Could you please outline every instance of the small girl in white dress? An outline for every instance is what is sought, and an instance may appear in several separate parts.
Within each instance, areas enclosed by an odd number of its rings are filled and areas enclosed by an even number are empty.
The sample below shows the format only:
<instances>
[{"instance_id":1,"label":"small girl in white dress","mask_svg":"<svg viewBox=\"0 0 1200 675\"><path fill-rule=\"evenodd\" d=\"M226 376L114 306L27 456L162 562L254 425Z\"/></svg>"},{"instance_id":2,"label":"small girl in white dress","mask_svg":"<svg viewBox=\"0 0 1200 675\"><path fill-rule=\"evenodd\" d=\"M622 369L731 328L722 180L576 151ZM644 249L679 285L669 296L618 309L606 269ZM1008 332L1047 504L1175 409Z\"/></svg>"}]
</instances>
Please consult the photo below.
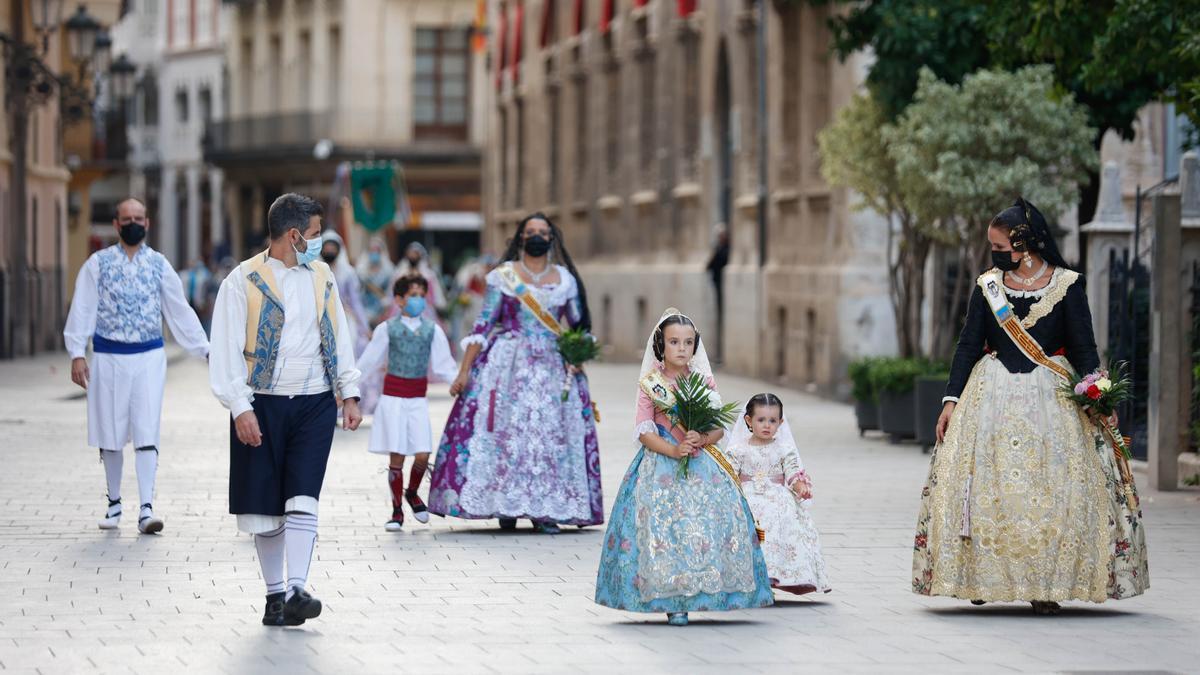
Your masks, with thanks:
<instances>
[{"instance_id":1,"label":"small girl in white dress","mask_svg":"<svg viewBox=\"0 0 1200 675\"><path fill-rule=\"evenodd\" d=\"M829 590L818 534L809 512L808 504L812 496L811 482L803 467L790 427L783 416L783 404L775 394L766 393L753 396L746 405L744 421L736 426L725 454L739 475L744 493L758 525L766 533L762 546L772 587L797 594Z\"/></svg>"}]
</instances>

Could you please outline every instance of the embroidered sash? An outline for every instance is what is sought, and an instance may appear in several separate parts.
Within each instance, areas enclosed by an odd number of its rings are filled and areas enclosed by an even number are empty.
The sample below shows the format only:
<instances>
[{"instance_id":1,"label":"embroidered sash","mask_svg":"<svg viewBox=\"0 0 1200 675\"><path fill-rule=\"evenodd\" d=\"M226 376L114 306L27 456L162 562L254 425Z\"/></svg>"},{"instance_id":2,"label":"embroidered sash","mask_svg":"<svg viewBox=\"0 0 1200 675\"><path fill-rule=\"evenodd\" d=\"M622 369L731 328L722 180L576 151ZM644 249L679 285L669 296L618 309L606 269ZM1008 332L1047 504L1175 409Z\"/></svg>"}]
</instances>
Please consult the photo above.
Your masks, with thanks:
<instances>
[{"instance_id":1,"label":"embroidered sash","mask_svg":"<svg viewBox=\"0 0 1200 675\"><path fill-rule=\"evenodd\" d=\"M501 279L509 290L548 330L556 336L561 336L564 330L559 321L545 309L533 295L529 288L519 277L514 270L511 262L498 266L497 271ZM597 404L593 399L590 405L595 422L600 423L601 417ZM574 377L568 371L568 378Z\"/></svg>"},{"instance_id":2,"label":"embroidered sash","mask_svg":"<svg viewBox=\"0 0 1200 675\"><path fill-rule=\"evenodd\" d=\"M1069 384L1073 379L1069 370L1046 355L1045 351L1016 317L1004 291L1003 273L993 268L980 276L977 281L999 325L1023 354L1033 362L1049 369ZM1125 488L1126 497L1131 508L1137 509L1137 497L1133 490L1133 479L1119 434L1107 419L1089 412L1089 416L1112 448Z\"/></svg>"},{"instance_id":3,"label":"embroidered sash","mask_svg":"<svg viewBox=\"0 0 1200 675\"><path fill-rule=\"evenodd\" d=\"M519 299L526 308L549 330L557 336L562 334L563 328L557 319L542 307L529 288L518 276L511 263L507 263L497 268L498 274L512 294Z\"/></svg>"}]
</instances>

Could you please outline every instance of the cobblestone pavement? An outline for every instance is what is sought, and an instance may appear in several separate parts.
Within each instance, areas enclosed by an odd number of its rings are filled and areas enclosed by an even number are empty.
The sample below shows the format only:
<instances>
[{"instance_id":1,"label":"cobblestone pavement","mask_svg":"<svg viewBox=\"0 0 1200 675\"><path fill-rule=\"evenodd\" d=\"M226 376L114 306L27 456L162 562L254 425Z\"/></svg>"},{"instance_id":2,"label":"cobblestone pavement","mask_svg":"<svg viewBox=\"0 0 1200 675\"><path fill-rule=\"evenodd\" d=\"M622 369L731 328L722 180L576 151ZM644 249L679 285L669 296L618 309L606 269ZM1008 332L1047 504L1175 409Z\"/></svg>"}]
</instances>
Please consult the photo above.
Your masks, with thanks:
<instances>
[{"instance_id":1,"label":"cobblestone pavement","mask_svg":"<svg viewBox=\"0 0 1200 675\"><path fill-rule=\"evenodd\" d=\"M782 390L816 488L816 512L834 591L817 599L780 595L774 608L696 615L688 629L668 627L662 616L611 611L591 603L602 528L570 529L558 536L498 532L494 523L435 519L429 525L409 524L401 535L383 531L389 508L383 458L365 453L367 433L337 433L321 509L320 538L310 580L313 593L326 602L325 614L300 629L268 629L259 624L264 596L251 538L238 534L227 511L227 414L210 395L203 363L173 357L167 383L157 507L167 526L161 536L139 536L130 516L117 532L100 532L94 523L104 508L103 472L94 450L86 449L85 402L70 381L65 355L0 364L0 429L4 438L0 483L0 672L15 672L358 672L562 673L567 672L909 672L1200 671L1200 499L1196 493L1144 493L1153 586L1145 597L1101 605L1070 603L1059 617L1035 617L1021 604L973 607L964 602L919 597L909 592L911 537L927 459L917 447L858 438L850 407ZM601 443L605 489L609 507L631 455L634 366L605 365L592 368L593 391L602 408ZM743 399L766 384L722 376L724 397ZM436 432L451 405L443 389L432 403ZM136 495L132 460L126 462L125 495Z\"/></svg>"}]
</instances>

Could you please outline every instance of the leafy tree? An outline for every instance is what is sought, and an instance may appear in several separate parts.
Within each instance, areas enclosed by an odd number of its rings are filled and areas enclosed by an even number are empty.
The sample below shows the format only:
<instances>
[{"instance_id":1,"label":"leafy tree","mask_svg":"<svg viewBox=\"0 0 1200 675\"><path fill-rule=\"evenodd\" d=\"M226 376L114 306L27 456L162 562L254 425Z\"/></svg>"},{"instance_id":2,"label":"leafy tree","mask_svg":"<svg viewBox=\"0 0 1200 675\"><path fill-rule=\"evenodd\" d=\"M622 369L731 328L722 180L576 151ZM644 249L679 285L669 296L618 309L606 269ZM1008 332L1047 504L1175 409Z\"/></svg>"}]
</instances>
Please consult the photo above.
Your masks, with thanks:
<instances>
[{"instance_id":1,"label":"leafy tree","mask_svg":"<svg viewBox=\"0 0 1200 675\"><path fill-rule=\"evenodd\" d=\"M1038 66L1011 72L984 70L964 78L960 86L939 80L930 69L921 70L913 102L895 122L888 122L882 106L866 95L856 96L818 136L823 172L829 184L851 189L862 197L859 205L889 217L888 240L889 286L902 356L921 355L926 262L936 246L953 257L961 273L931 307L933 314L930 355L945 356L952 346L960 308L986 255L985 225L991 217L1022 194L1051 215L1072 204L1079 184L1098 161L1084 109L1055 88L1050 67ZM1000 102L1020 100L1019 106L996 105Z\"/></svg>"},{"instance_id":2,"label":"leafy tree","mask_svg":"<svg viewBox=\"0 0 1200 675\"><path fill-rule=\"evenodd\" d=\"M891 126L881 105L871 96L859 94L838 112L833 122L818 133L818 141L822 171L826 180L832 185L850 188L862 199L855 207L873 210L889 219L887 242L890 299L894 313L901 356L909 357L919 355L922 335L921 306L923 295L926 263L932 242L907 206L901 191L894 160L884 133Z\"/></svg>"},{"instance_id":3,"label":"leafy tree","mask_svg":"<svg viewBox=\"0 0 1200 675\"><path fill-rule=\"evenodd\" d=\"M1138 110L1147 103L1159 100L1172 102L1200 128L1200 0L989 0L987 16L991 51L997 64L1009 68L1031 63L1053 64L1057 81L1088 108L1090 121L1100 134L1110 128L1131 139Z\"/></svg>"},{"instance_id":4,"label":"leafy tree","mask_svg":"<svg viewBox=\"0 0 1200 675\"><path fill-rule=\"evenodd\" d=\"M929 67L939 79L957 84L968 73L990 65L991 59L985 27L987 4L971 0L809 0L816 5L846 5L850 9L834 14L829 21L833 51L842 58L868 47L875 57L865 82L889 121L895 119L911 101L916 89L919 70Z\"/></svg>"},{"instance_id":5,"label":"leafy tree","mask_svg":"<svg viewBox=\"0 0 1200 675\"><path fill-rule=\"evenodd\" d=\"M1051 66L1031 66L1012 72L985 69L967 77L958 86L939 80L929 68L921 71L914 100L895 123L880 131L895 167L896 183L904 205L932 239L947 246L959 271L947 301L933 304L933 355L943 355L951 349L958 312L987 256L986 222L1022 194L1047 214L1060 213L1075 202L1079 185L1098 164L1098 154L1092 144L1096 129L1088 126L1086 109L1056 89Z\"/></svg>"},{"instance_id":6,"label":"leafy tree","mask_svg":"<svg viewBox=\"0 0 1200 675\"><path fill-rule=\"evenodd\" d=\"M1200 129L1200 0L808 0L811 4L841 7L829 21L835 52L842 58L867 47L876 56L867 76L867 86L881 104L889 120L897 117L912 100L920 68L929 67L938 78L953 84L980 68L997 66L1012 70L1032 64L1052 64L1057 84L1087 108L1089 124L1096 130L1092 142L1098 150L1104 132L1111 128L1132 139L1137 112L1150 101L1170 101ZM1099 186L1099 175L1092 171L1078 199L1080 220L1085 223L1094 212Z\"/></svg>"}]
</instances>

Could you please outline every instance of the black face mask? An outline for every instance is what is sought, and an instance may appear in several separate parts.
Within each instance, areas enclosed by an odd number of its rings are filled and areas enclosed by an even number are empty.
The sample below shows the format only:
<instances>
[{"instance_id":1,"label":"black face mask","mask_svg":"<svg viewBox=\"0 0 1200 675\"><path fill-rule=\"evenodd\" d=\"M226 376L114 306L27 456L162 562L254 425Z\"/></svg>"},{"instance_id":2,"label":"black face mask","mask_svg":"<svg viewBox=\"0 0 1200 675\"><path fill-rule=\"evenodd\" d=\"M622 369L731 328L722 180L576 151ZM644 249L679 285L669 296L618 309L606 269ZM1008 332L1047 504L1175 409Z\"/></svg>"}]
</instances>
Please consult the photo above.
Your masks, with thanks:
<instances>
[{"instance_id":1,"label":"black face mask","mask_svg":"<svg viewBox=\"0 0 1200 675\"><path fill-rule=\"evenodd\" d=\"M545 255L551 249L551 244L549 240L541 235L533 235L525 239L523 247L526 254L535 257L540 257Z\"/></svg>"},{"instance_id":2,"label":"black face mask","mask_svg":"<svg viewBox=\"0 0 1200 675\"><path fill-rule=\"evenodd\" d=\"M1020 261L1014 261L1012 260L1010 251L994 251L991 253L993 265L1001 270L1005 272L1010 272L1018 269L1020 265Z\"/></svg>"},{"instance_id":3,"label":"black face mask","mask_svg":"<svg viewBox=\"0 0 1200 675\"><path fill-rule=\"evenodd\" d=\"M329 252L323 252L321 255L322 259L328 264L332 265L338 256L338 252L327 253Z\"/></svg>"},{"instance_id":4,"label":"black face mask","mask_svg":"<svg viewBox=\"0 0 1200 675\"><path fill-rule=\"evenodd\" d=\"M130 223L122 224L119 229L119 235L122 241L129 246L133 246L142 242L146 234L146 227L138 223L132 222Z\"/></svg>"}]
</instances>

